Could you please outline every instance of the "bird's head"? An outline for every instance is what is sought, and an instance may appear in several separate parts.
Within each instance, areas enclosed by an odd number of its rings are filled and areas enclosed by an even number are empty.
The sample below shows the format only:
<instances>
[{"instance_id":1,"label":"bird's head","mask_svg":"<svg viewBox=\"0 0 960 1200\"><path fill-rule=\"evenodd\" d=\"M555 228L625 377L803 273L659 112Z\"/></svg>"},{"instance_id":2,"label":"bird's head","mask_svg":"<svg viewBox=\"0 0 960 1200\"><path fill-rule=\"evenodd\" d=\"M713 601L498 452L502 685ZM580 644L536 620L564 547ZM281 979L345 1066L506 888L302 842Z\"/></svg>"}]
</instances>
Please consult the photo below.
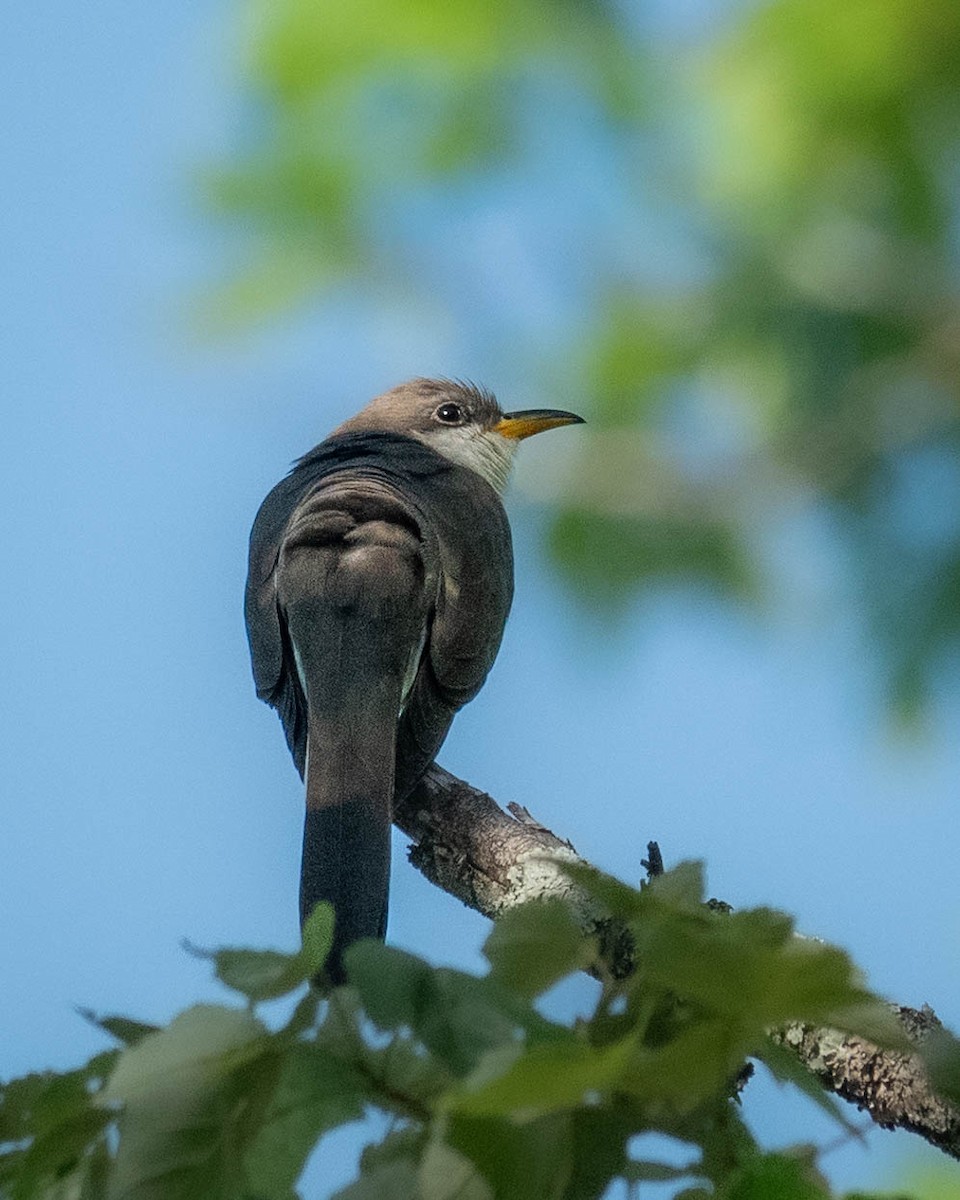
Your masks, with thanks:
<instances>
[{"instance_id":1,"label":"bird's head","mask_svg":"<svg viewBox=\"0 0 960 1200\"><path fill-rule=\"evenodd\" d=\"M379 395L356 415L340 426L335 433L370 431L390 432L416 438L450 460L474 470L501 493L505 488L515 452L521 440L534 434L564 425L582 423L583 418L563 410L535 409L505 413L492 393L470 384L440 379L415 379Z\"/></svg>"}]
</instances>

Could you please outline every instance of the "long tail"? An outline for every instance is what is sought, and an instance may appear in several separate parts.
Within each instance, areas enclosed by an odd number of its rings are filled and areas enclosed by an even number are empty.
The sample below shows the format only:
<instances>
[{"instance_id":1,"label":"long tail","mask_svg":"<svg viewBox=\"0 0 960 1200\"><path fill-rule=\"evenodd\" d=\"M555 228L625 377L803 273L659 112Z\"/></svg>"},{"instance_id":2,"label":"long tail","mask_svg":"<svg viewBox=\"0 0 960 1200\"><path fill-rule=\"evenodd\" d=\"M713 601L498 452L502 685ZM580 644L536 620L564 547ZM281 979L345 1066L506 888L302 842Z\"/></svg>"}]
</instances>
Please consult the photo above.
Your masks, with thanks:
<instances>
[{"instance_id":1,"label":"long tail","mask_svg":"<svg viewBox=\"0 0 960 1200\"><path fill-rule=\"evenodd\" d=\"M335 911L334 944L325 969L330 982L343 983L343 950L361 938L385 938L389 895L391 808L393 784L393 718L389 726L374 720L366 723L364 742L383 763L373 779L368 756L360 773L355 755L356 743L345 746L311 720L307 776L307 791L299 892L301 925L320 901L331 902Z\"/></svg>"},{"instance_id":2,"label":"long tail","mask_svg":"<svg viewBox=\"0 0 960 1200\"><path fill-rule=\"evenodd\" d=\"M354 942L369 937L383 939L386 933L390 860L390 822L377 820L360 805L340 805L324 810L306 810L300 880L300 917L302 925L319 902L328 901L334 906L336 917L334 943L325 972L331 983L338 984L344 982L343 951Z\"/></svg>"},{"instance_id":3,"label":"long tail","mask_svg":"<svg viewBox=\"0 0 960 1200\"><path fill-rule=\"evenodd\" d=\"M308 706L308 731L306 765L306 808L300 888L300 915L303 922L319 901L331 902L335 910L335 941L325 972L332 983L343 981L343 950L362 937L384 938L386 928L390 861L390 834L396 762L397 721L411 658L419 653L425 619L419 543L409 531L381 521L359 522L342 512L309 513L284 547L279 578L280 595Z\"/></svg>"}]
</instances>

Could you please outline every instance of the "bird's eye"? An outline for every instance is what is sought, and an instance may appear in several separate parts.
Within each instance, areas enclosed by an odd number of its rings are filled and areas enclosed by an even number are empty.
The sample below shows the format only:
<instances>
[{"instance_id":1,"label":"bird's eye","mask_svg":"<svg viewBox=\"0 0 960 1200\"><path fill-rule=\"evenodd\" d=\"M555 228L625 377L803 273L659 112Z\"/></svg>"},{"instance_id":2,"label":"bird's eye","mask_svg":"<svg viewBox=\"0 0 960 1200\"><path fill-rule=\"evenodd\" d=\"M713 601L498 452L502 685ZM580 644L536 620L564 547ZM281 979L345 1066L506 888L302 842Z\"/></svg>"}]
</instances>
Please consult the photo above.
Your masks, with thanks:
<instances>
[{"instance_id":1,"label":"bird's eye","mask_svg":"<svg viewBox=\"0 0 960 1200\"><path fill-rule=\"evenodd\" d=\"M459 424L463 419L464 415L462 407L455 403L444 403L438 407L435 414L437 419L443 423L448 424Z\"/></svg>"}]
</instances>

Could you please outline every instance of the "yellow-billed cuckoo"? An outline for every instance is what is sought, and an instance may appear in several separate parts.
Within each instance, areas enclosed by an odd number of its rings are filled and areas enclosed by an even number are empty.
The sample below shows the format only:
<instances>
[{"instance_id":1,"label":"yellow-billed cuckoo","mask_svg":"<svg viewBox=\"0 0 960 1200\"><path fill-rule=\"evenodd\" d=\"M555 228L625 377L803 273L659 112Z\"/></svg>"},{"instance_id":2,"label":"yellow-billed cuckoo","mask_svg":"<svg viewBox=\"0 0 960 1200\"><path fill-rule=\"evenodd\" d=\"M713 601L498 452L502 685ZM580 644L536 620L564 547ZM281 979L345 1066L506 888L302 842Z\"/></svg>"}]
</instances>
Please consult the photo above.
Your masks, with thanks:
<instances>
[{"instance_id":1,"label":"yellow-billed cuckoo","mask_svg":"<svg viewBox=\"0 0 960 1200\"><path fill-rule=\"evenodd\" d=\"M307 786L300 892L301 922L324 899L335 908L336 933L326 975L335 982L342 978L342 951L355 940L386 934L392 805L407 796L438 752L456 712L479 691L496 656L513 593L513 562L510 530L500 498L521 438L582 419L568 412L539 409L504 414L491 393L455 381L418 379L380 395L296 463L288 476L270 492L259 510L251 535L245 610L257 695L277 709L296 765Z\"/></svg>"}]
</instances>

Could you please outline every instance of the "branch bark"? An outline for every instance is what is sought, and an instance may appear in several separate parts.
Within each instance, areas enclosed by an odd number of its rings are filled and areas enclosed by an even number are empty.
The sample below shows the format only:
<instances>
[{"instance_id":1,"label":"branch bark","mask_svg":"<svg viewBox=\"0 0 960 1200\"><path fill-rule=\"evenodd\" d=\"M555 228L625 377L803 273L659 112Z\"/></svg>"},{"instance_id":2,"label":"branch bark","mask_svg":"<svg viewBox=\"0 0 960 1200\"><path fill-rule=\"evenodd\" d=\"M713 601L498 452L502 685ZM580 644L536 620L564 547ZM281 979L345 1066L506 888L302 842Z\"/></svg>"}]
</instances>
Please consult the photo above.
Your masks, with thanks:
<instances>
[{"instance_id":1,"label":"branch bark","mask_svg":"<svg viewBox=\"0 0 960 1200\"><path fill-rule=\"evenodd\" d=\"M489 918L534 899L558 896L570 903L584 930L599 936L604 963L618 978L634 968L630 944L561 868L561 863L584 862L570 843L535 821L523 807L511 804L505 812L490 796L434 764L414 791L395 813L395 824L412 839L409 860L431 882ZM832 1030L794 1024L774 1034L828 1090L866 1111L880 1127L909 1129L953 1157L960 1159L960 1110L935 1094L920 1056L885 1050L859 1038ZM909 1039L918 1046L942 1026L931 1009L893 1008Z\"/></svg>"}]
</instances>

